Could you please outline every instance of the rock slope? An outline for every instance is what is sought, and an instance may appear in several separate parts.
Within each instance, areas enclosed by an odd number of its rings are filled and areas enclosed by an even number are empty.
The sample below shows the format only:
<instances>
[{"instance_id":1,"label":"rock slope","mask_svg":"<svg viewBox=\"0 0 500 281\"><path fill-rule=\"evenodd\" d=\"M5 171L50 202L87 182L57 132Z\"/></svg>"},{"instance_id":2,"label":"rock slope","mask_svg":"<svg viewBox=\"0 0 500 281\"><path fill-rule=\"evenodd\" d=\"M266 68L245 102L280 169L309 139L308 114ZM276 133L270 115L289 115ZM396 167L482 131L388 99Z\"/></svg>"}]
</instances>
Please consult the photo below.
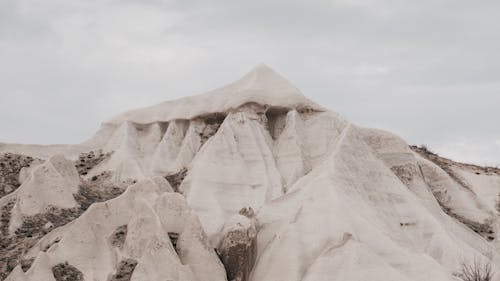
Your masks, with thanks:
<instances>
[{"instance_id":1,"label":"rock slope","mask_svg":"<svg viewBox=\"0 0 500 281\"><path fill-rule=\"evenodd\" d=\"M198 280L229 281L408 280L460 280L461 263L492 263L494 272L500 270L500 172L495 169L456 163L433 154L422 148L411 147L399 137L384 131L359 127L304 97L292 84L265 65L259 65L236 82L210 92L123 113L103 123L101 128L89 141L76 145L38 146L7 144L0 145L2 164L15 156L18 162L0 166L1 211L0 280L103 280ZM494 278L500 280L500 272Z\"/></svg>"}]
</instances>

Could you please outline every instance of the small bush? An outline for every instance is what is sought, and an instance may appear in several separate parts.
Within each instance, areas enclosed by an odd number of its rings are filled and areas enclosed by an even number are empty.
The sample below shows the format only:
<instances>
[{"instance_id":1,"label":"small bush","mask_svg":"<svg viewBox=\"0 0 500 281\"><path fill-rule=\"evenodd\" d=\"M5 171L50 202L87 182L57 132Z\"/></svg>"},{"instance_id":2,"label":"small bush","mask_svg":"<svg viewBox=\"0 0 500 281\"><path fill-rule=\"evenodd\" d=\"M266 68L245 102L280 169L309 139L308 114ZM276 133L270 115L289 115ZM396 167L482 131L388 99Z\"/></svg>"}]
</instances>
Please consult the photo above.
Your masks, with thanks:
<instances>
[{"instance_id":1,"label":"small bush","mask_svg":"<svg viewBox=\"0 0 500 281\"><path fill-rule=\"evenodd\" d=\"M490 263L484 263L484 264L477 259L475 259L473 264L468 264L463 262L461 266L461 278L465 281L491 281L493 276L492 272L492 268Z\"/></svg>"}]
</instances>

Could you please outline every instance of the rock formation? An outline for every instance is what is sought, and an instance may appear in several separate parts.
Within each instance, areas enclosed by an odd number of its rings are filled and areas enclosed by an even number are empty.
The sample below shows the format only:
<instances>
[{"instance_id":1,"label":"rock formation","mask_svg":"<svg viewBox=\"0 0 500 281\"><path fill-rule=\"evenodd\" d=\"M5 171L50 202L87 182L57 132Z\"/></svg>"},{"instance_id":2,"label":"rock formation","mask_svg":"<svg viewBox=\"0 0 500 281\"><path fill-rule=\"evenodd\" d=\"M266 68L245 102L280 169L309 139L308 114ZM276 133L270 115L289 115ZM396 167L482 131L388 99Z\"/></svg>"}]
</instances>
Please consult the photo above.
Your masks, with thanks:
<instances>
[{"instance_id":1,"label":"rock formation","mask_svg":"<svg viewBox=\"0 0 500 281\"><path fill-rule=\"evenodd\" d=\"M126 112L106 121L94 136L81 144L52 146L0 144L0 280L19 281L100 280L163 281L275 281L364 280L382 281L458 280L462 262L479 261L492 264L494 272L500 270L500 170L458 163L440 157L421 147L411 147L402 139L388 132L356 126L335 113L307 99L292 84L265 65L259 65L236 82L204 94L180 99Z\"/></svg>"}]
</instances>

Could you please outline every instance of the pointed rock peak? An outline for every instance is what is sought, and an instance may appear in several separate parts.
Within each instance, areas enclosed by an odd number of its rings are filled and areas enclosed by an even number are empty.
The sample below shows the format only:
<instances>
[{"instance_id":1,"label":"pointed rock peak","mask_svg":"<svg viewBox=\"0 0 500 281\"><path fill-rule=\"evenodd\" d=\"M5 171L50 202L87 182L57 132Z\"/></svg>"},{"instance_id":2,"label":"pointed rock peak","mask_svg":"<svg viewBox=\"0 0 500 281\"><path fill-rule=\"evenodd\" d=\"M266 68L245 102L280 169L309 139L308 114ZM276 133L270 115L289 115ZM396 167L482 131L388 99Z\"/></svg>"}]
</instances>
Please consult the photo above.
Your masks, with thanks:
<instances>
[{"instance_id":1,"label":"pointed rock peak","mask_svg":"<svg viewBox=\"0 0 500 281\"><path fill-rule=\"evenodd\" d=\"M299 90L290 82L265 64L261 63L256 66L248 73L233 83L200 95L187 97L136 110L125 112L106 122L108 124L120 124L127 121L131 122L144 124L156 122L166 122L177 119L192 119L198 116L216 113L223 113L237 108L246 103L255 103L266 106L295 109L308 109L324 111L325 109L303 96Z\"/></svg>"},{"instance_id":2,"label":"pointed rock peak","mask_svg":"<svg viewBox=\"0 0 500 281\"><path fill-rule=\"evenodd\" d=\"M265 95L269 97L274 96L279 96L283 97L288 96L299 96L304 99L306 99L295 86L285 78L272 69L264 63L260 63L240 79L229 85L216 90L213 92L231 92L233 95L248 91L253 91L252 95Z\"/></svg>"},{"instance_id":3,"label":"pointed rock peak","mask_svg":"<svg viewBox=\"0 0 500 281\"><path fill-rule=\"evenodd\" d=\"M252 69L249 73L250 74L265 76L278 76L278 77L283 79L276 71L264 63L260 63L255 66Z\"/></svg>"},{"instance_id":4,"label":"pointed rock peak","mask_svg":"<svg viewBox=\"0 0 500 281\"><path fill-rule=\"evenodd\" d=\"M274 71L273 69L263 62L260 63L255 66L254 66L253 70L259 70L257 69L267 70Z\"/></svg>"},{"instance_id":5,"label":"pointed rock peak","mask_svg":"<svg viewBox=\"0 0 500 281\"><path fill-rule=\"evenodd\" d=\"M269 66L264 63L260 63L254 67L243 77L252 76L253 78L271 80L278 82L285 83L294 88L295 88L295 86L283 76L280 74L275 70ZM298 89L295 90L299 91Z\"/></svg>"}]
</instances>

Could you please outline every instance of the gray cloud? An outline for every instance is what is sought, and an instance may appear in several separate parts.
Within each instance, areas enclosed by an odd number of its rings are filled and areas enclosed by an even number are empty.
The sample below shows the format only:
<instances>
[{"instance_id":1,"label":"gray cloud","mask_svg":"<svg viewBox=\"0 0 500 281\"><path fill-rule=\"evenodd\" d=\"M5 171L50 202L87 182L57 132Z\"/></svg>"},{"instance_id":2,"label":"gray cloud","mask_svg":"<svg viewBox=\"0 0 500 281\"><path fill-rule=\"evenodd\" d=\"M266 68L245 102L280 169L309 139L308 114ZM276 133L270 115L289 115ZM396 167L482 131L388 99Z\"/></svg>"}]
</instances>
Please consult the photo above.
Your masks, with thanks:
<instances>
[{"instance_id":1,"label":"gray cloud","mask_svg":"<svg viewBox=\"0 0 500 281\"><path fill-rule=\"evenodd\" d=\"M84 0L6 0L0 2L0 134L0 141L31 143L77 143L91 136L102 121L121 111L215 88L235 79L259 62L266 62L298 86L306 96L344 115L357 124L392 130L412 143L425 144L454 159L486 164L500 164L500 134L497 123L500 118L500 53L500 26L497 14L500 4L487 0L480 4L467 1L406 1L384 0L290 1L277 0L261 1Z\"/></svg>"}]
</instances>

